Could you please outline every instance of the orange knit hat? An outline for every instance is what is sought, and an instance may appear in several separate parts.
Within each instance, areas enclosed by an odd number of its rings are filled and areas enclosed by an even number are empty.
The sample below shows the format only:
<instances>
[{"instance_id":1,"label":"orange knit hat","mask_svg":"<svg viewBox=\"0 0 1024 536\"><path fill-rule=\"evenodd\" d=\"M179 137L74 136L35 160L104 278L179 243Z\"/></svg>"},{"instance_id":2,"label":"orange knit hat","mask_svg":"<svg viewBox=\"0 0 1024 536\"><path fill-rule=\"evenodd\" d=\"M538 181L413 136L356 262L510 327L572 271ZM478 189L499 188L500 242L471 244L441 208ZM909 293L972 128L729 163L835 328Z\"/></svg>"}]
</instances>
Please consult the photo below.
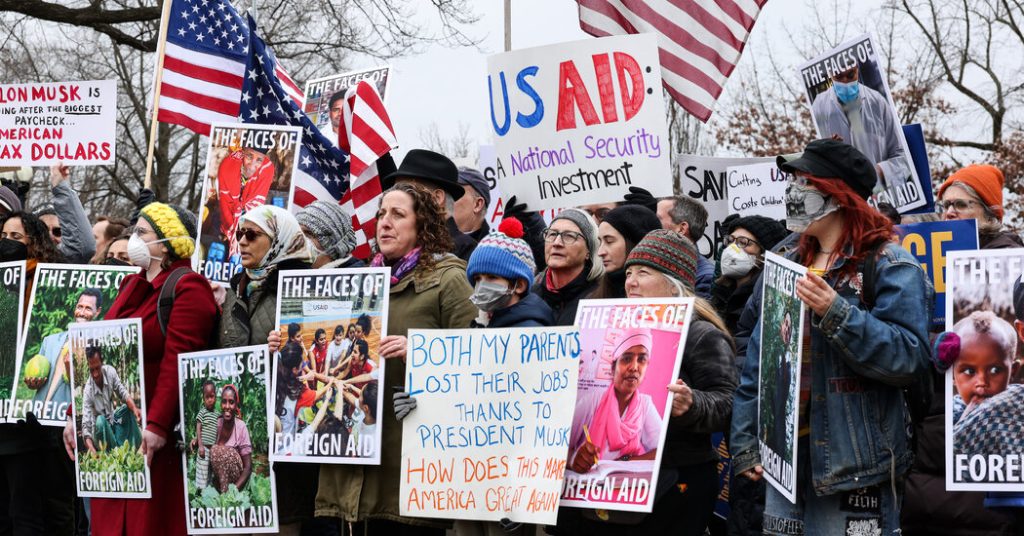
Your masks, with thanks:
<instances>
[{"instance_id":1,"label":"orange knit hat","mask_svg":"<svg viewBox=\"0 0 1024 536\"><path fill-rule=\"evenodd\" d=\"M1003 196L1002 191L1005 180L1002 172L994 166L983 164L972 164L952 174L939 188L938 193L940 199L947 188L957 181L963 183L974 189L984 203L988 205L997 218L1002 219L1003 215Z\"/></svg>"}]
</instances>

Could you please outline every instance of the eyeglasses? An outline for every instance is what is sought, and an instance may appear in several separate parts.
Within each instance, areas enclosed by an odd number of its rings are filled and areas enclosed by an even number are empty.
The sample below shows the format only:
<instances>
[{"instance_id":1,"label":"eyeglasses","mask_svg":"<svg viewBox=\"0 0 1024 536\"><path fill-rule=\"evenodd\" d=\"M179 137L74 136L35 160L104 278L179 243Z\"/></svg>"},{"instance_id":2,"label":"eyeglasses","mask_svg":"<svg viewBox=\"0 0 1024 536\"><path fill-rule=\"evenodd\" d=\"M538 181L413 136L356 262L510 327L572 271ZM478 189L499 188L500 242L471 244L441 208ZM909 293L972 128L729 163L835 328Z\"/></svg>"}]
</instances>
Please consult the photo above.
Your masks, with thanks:
<instances>
[{"instance_id":1,"label":"eyeglasses","mask_svg":"<svg viewBox=\"0 0 1024 536\"><path fill-rule=\"evenodd\" d=\"M965 199L954 199L952 200L936 201L936 206L937 212L942 213L946 212L952 209L958 212L967 211L972 204L982 205L975 200Z\"/></svg>"},{"instance_id":2,"label":"eyeglasses","mask_svg":"<svg viewBox=\"0 0 1024 536\"><path fill-rule=\"evenodd\" d=\"M53 237L60 238L62 235L62 231L61 227L54 227L50 229L50 231Z\"/></svg>"},{"instance_id":3,"label":"eyeglasses","mask_svg":"<svg viewBox=\"0 0 1024 536\"><path fill-rule=\"evenodd\" d=\"M152 232L155 234L155 231L137 226L133 226L129 230L131 234L135 235L141 238L142 237Z\"/></svg>"},{"instance_id":4,"label":"eyeglasses","mask_svg":"<svg viewBox=\"0 0 1024 536\"><path fill-rule=\"evenodd\" d=\"M244 237L248 242L252 242L256 240L261 236L266 236L265 233L249 228L250 229L238 229L235 234L236 241L241 242Z\"/></svg>"},{"instance_id":5,"label":"eyeglasses","mask_svg":"<svg viewBox=\"0 0 1024 536\"><path fill-rule=\"evenodd\" d=\"M726 235L725 242L728 246L728 244L736 243L740 248L746 248L752 245L761 246L756 240L741 236Z\"/></svg>"},{"instance_id":6,"label":"eyeglasses","mask_svg":"<svg viewBox=\"0 0 1024 536\"><path fill-rule=\"evenodd\" d=\"M562 243L565 245L571 245L583 238L582 234L572 231L557 231L550 229L548 229L543 232L544 241L548 243L553 243L556 239L561 238Z\"/></svg>"},{"instance_id":7,"label":"eyeglasses","mask_svg":"<svg viewBox=\"0 0 1024 536\"><path fill-rule=\"evenodd\" d=\"M0 232L0 239L9 239L17 241L21 241L25 239L26 236L24 234L15 232L8 233L4 232Z\"/></svg>"}]
</instances>

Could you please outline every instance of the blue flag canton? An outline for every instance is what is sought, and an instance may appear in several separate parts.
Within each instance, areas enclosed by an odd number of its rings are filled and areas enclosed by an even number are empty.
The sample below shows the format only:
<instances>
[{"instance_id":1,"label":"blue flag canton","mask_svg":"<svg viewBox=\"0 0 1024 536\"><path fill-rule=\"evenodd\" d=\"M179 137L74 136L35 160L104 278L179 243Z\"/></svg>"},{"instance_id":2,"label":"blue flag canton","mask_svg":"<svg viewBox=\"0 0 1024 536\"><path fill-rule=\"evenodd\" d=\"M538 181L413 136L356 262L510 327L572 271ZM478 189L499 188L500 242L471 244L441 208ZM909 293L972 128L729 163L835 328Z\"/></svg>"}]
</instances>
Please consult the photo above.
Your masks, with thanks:
<instances>
[{"instance_id":1,"label":"blue flag canton","mask_svg":"<svg viewBox=\"0 0 1024 536\"><path fill-rule=\"evenodd\" d=\"M299 151L299 169L318 181L335 199L341 199L343 193L348 189L349 161L348 154L323 135L310 119L288 95L274 71L276 59L260 37L254 31L251 36L250 49L242 91L239 120L245 123L250 123L297 126L302 128L301 141ZM251 29L256 27L250 16L249 22Z\"/></svg>"},{"instance_id":2,"label":"blue flag canton","mask_svg":"<svg viewBox=\"0 0 1024 536\"><path fill-rule=\"evenodd\" d=\"M221 56L234 57L243 62L247 52L249 37L249 31L246 23L227 0L173 0L168 23L167 38L169 42L189 49Z\"/></svg>"}]
</instances>

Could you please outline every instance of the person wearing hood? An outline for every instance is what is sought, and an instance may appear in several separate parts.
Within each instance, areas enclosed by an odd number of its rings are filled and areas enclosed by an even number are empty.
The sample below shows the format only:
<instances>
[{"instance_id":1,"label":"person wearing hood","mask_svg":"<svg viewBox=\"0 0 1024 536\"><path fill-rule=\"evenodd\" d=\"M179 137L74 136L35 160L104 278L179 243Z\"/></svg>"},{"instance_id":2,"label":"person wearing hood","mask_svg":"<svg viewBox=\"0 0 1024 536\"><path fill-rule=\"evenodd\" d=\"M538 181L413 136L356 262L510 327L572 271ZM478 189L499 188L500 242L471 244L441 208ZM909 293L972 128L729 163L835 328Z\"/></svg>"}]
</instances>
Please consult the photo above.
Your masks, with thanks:
<instances>
[{"instance_id":1,"label":"person wearing hood","mask_svg":"<svg viewBox=\"0 0 1024 536\"><path fill-rule=\"evenodd\" d=\"M173 442L174 429L179 420L178 399L179 383L178 356L183 353L205 350L212 346L217 309L208 281L191 269L191 258L195 248L196 224L193 214L177 206L152 202L144 208L129 240L128 255L133 265L142 269L139 273L124 277L115 300L104 315L105 320L140 318L146 402L146 421L142 436L142 448L152 479L152 498L143 500L135 499L93 498L91 504L92 535L185 534L185 519L180 516L166 516L165 512L184 511L184 496L181 457ZM169 315L162 322L159 303L166 285L173 285L174 299ZM64 430L65 448L73 460L75 436L70 419Z\"/></svg>"},{"instance_id":2,"label":"person wearing hood","mask_svg":"<svg viewBox=\"0 0 1024 536\"><path fill-rule=\"evenodd\" d=\"M765 252L770 250L789 234L784 225L776 220L757 215L742 217L731 215L723 223L723 229L726 234L724 241L725 247L720 255L721 276L713 283L710 301L725 322L730 331L734 332L747 301L753 293L754 287L763 267Z\"/></svg>"},{"instance_id":3,"label":"person wearing hood","mask_svg":"<svg viewBox=\"0 0 1024 536\"><path fill-rule=\"evenodd\" d=\"M356 237L351 223L352 218L338 203L318 200L302 208L296 216L300 228L308 240L314 256L312 268L347 268L364 266L363 262L351 256L356 246Z\"/></svg>"},{"instance_id":4,"label":"person wearing hood","mask_svg":"<svg viewBox=\"0 0 1024 536\"><path fill-rule=\"evenodd\" d=\"M598 236L599 240L598 255L603 265L604 274L599 281L595 290L586 298L593 299L625 298L625 263L628 256L635 246L651 231L662 228L662 224L655 212L643 206L637 205L623 205L608 211L598 227Z\"/></svg>"},{"instance_id":5,"label":"person wearing hood","mask_svg":"<svg viewBox=\"0 0 1024 536\"><path fill-rule=\"evenodd\" d=\"M1002 220L1004 215L1003 199L1004 175L997 167L983 164L974 164L957 171L944 181L938 191L939 200L936 204L943 214L945 220L953 220L976 219L980 249L996 249L1024 247L1024 243L1016 233L1004 228Z\"/></svg>"},{"instance_id":6,"label":"person wearing hood","mask_svg":"<svg viewBox=\"0 0 1024 536\"><path fill-rule=\"evenodd\" d=\"M569 208L558 213L543 234L545 245L545 261L547 268L535 277L532 291L551 307L555 315L555 325L574 325L579 300L592 292L596 286L598 278L603 274L603 265L596 260L598 247L597 226L591 216L581 209Z\"/></svg>"}]
</instances>

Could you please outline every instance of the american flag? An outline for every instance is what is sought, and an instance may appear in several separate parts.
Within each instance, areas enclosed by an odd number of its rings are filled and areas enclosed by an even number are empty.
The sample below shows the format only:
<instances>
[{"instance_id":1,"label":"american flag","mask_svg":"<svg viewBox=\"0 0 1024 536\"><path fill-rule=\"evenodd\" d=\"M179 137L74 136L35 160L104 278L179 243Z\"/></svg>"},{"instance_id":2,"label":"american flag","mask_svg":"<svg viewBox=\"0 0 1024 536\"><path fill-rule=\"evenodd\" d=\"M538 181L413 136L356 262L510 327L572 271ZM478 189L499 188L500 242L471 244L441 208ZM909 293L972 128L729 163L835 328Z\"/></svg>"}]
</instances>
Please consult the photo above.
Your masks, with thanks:
<instances>
[{"instance_id":1,"label":"american flag","mask_svg":"<svg viewBox=\"0 0 1024 536\"><path fill-rule=\"evenodd\" d=\"M246 23L227 0L173 0L169 8L157 116L159 121L183 126L203 135L209 135L211 124L215 122L238 122L245 68L249 50L250 30ZM282 68L276 66L275 71L282 82L289 97L302 106L304 94Z\"/></svg>"},{"instance_id":2,"label":"american flag","mask_svg":"<svg viewBox=\"0 0 1024 536\"><path fill-rule=\"evenodd\" d=\"M710 118L714 104L721 93L724 85L740 58L746 41L765 0L576 0L579 6L580 28L597 37L622 34L655 33L658 39L663 82L668 92L686 111L705 122Z\"/></svg>"}]
</instances>

